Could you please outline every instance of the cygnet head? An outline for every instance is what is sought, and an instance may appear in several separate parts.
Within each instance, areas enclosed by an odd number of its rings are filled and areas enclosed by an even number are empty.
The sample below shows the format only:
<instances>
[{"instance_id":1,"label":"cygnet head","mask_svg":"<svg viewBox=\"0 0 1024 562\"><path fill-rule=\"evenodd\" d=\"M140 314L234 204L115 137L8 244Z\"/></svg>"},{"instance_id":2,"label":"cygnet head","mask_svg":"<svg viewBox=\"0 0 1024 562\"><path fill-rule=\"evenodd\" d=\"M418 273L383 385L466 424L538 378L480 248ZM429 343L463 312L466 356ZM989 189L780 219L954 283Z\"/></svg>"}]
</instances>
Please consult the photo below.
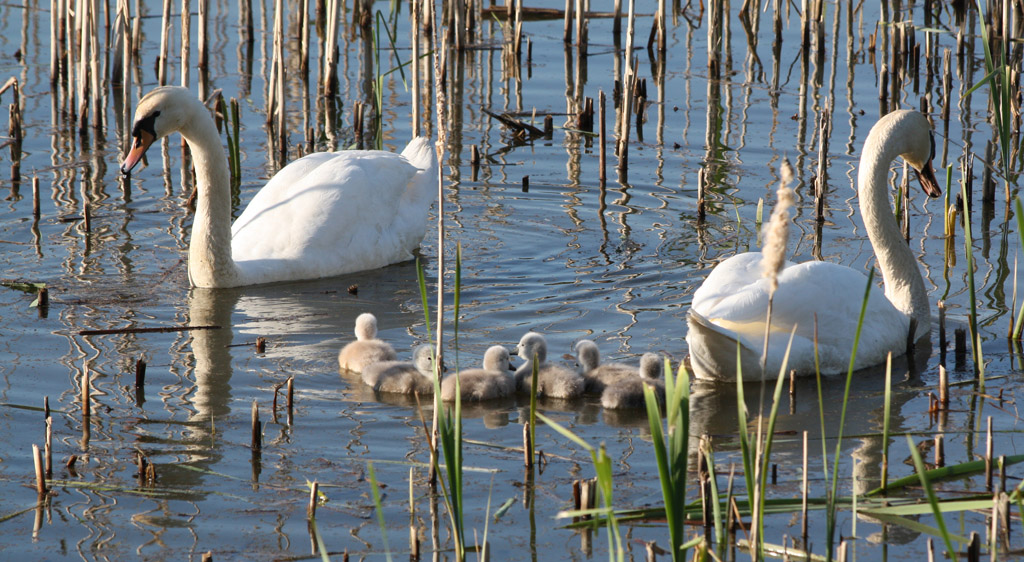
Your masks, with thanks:
<instances>
[{"instance_id":1,"label":"cygnet head","mask_svg":"<svg viewBox=\"0 0 1024 562\"><path fill-rule=\"evenodd\" d=\"M413 362L419 372L425 376L429 377L433 377L434 371L434 353L432 345L426 344L422 344L415 348L413 355Z\"/></svg>"},{"instance_id":2,"label":"cygnet head","mask_svg":"<svg viewBox=\"0 0 1024 562\"><path fill-rule=\"evenodd\" d=\"M487 349L483 359L483 366L484 370L491 371L505 372L510 370L510 354L507 348L498 344Z\"/></svg>"},{"instance_id":3,"label":"cygnet head","mask_svg":"<svg viewBox=\"0 0 1024 562\"><path fill-rule=\"evenodd\" d=\"M654 380L662 378L663 374L664 364L660 354L649 352L642 355L640 362L640 366L639 373L642 378Z\"/></svg>"},{"instance_id":4,"label":"cygnet head","mask_svg":"<svg viewBox=\"0 0 1024 562\"><path fill-rule=\"evenodd\" d=\"M371 313L362 313L357 318L355 324L355 333L357 340L370 340L376 338L377 332L377 318Z\"/></svg>"},{"instance_id":5,"label":"cygnet head","mask_svg":"<svg viewBox=\"0 0 1024 562\"><path fill-rule=\"evenodd\" d=\"M598 347L594 341L585 339L578 342L575 347L577 354L577 363L581 370L585 373L597 368L599 366L600 358Z\"/></svg>"},{"instance_id":6,"label":"cygnet head","mask_svg":"<svg viewBox=\"0 0 1024 562\"><path fill-rule=\"evenodd\" d=\"M546 340L542 334L534 332L527 332L521 339L517 346L517 353L520 358L525 361L532 361L535 356L540 364L546 362L547 347Z\"/></svg>"}]
</instances>

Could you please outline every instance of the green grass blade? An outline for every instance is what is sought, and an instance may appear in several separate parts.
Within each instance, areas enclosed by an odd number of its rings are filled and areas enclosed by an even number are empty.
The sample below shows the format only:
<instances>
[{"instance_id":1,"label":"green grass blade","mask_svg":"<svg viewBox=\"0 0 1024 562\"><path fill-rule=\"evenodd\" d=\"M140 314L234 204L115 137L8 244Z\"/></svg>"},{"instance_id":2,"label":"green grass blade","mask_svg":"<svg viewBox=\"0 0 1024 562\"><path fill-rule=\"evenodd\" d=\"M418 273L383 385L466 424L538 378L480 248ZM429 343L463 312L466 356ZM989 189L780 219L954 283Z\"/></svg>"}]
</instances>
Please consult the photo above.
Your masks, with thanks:
<instances>
[{"instance_id":1,"label":"green grass blade","mask_svg":"<svg viewBox=\"0 0 1024 562\"><path fill-rule=\"evenodd\" d=\"M886 371L884 395L883 430L882 439L882 456L881 479L881 487L884 491L887 487L889 456L889 441L892 393L891 389L892 369L892 353L887 354L886 367Z\"/></svg>"},{"instance_id":2,"label":"green grass blade","mask_svg":"<svg viewBox=\"0 0 1024 562\"><path fill-rule=\"evenodd\" d=\"M372 499L374 504L378 522L385 550L386 559L390 562L392 559L387 537L386 526L382 506L378 483L375 477L375 472L373 467L373 463L367 463L368 477L370 482Z\"/></svg>"},{"instance_id":3,"label":"green grass blade","mask_svg":"<svg viewBox=\"0 0 1024 562\"><path fill-rule=\"evenodd\" d=\"M910 435L906 435L907 443L911 453L919 480L926 493L939 529L941 536L947 547L947 551L951 557L955 557L957 551L953 548L951 536L947 530L944 519L938 505L938 501L927 477L926 472L922 458Z\"/></svg>"},{"instance_id":4,"label":"green grass blade","mask_svg":"<svg viewBox=\"0 0 1024 562\"><path fill-rule=\"evenodd\" d=\"M853 342L845 385L832 471L832 482L830 496L830 505L828 511L826 534L826 547L831 556L834 540L837 503L839 460L841 456L844 425L856 357L868 302L873 285L874 271L873 266L869 272Z\"/></svg>"}]
</instances>

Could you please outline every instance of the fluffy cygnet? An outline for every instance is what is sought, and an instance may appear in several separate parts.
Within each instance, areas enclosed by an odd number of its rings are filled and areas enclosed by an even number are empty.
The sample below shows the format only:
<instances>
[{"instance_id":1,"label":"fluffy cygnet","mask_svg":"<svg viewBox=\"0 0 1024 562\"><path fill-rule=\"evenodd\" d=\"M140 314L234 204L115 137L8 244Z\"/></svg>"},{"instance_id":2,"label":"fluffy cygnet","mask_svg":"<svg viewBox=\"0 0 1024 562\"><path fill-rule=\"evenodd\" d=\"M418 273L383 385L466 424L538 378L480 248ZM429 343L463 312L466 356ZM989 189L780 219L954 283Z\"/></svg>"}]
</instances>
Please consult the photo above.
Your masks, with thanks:
<instances>
[{"instance_id":1,"label":"fluffy cygnet","mask_svg":"<svg viewBox=\"0 0 1024 562\"><path fill-rule=\"evenodd\" d=\"M637 373L637 368L627 365L618 363L600 364L600 355L597 345L592 340L581 340L576 344L577 362L580 372L584 379L586 392L600 393L610 384L624 377L635 377Z\"/></svg>"},{"instance_id":2,"label":"fluffy cygnet","mask_svg":"<svg viewBox=\"0 0 1024 562\"><path fill-rule=\"evenodd\" d=\"M358 316L355 323L355 333L357 340L344 346L338 355L339 367L344 370L360 372L367 366L374 363L397 360L397 356L391 345L384 341L376 338L377 332L377 318L371 313L363 313Z\"/></svg>"},{"instance_id":3,"label":"fluffy cygnet","mask_svg":"<svg viewBox=\"0 0 1024 562\"><path fill-rule=\"evenodd\" d=\"M631 376L625 376L618 379L606 386L601 396L602 407L610 409L643 408L646 404L644 393L644 385L649 385L653 388L659 404L664 408L665 400L665 391L664 382L661 377L663 373L663 363L661 357L655 353L646 353L641 357L640 370Z\"/></svg>"},{"instance_id":4,"label":"fluffy cygnet","mask_svg":"<svg viewBox=\"0 0 1024 562\"><path fill-rule=\"evenodd\" d=\"M387 393L432 395L434 389L433 374L433 350L431 345L420 345L415 349L412 362L388 361L374 363L364 368L361 374L363 382L372 387L374 391Z\"/></svg>"},{"instance_id":5,"label":"fluffy cygnet","mask_svg":"<svg viewBox=\"0 0 1024 562\"><path fill-rule=\"evenodd\" d=\"M469 369L447 377L442 381L441 392L443 401L454 401L456 396L456 379L459 384L459 393L463 401L480 401L506 397L515 392L516 382L510 371L510 355L507 348L497 345L491 347L485 352L482 369Z\"/></svg>"},{"instance_id":6,"label":"fluffy cygnet","mask_svg":"<svg viewBox=\"0 0 1024 562\"><path fill-rule=\"evenodd\" d=\"M580 374L563 366L546 363L547 345L544 336L535 332L528 332L521 339L517 347L517 353L525 362L514 372L519 392L530 392L531 388L534 356L538 362L538 373L537 396L567 399L577 398L582 395L584 388L583 378Z\"/></svg>"}]
</instances>

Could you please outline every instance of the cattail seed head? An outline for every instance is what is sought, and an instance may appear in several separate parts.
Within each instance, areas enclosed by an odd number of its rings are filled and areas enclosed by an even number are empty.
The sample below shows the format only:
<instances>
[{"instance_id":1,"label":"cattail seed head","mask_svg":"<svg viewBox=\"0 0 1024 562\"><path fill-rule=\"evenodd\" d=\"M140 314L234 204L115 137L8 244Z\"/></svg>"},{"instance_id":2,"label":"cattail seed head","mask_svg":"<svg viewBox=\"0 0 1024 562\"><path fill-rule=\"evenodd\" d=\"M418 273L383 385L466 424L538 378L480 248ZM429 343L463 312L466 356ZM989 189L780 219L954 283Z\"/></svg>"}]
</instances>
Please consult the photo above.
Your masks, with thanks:
<instances>
[{"instance_id":1,"label":"cattail seed head","mask_svg":"<svg viewBox=\"0 0 1024 562\"><path fill-rule=\"evenodd\" d=\"M794 177L794 171L788 159L783 159L780 169L780 184L777 193L777 201L765 230L765 241L762 251L762 276L769 279L772 293L778 288L778 274L783 268L785 261L789 227L789 208L794 205L795 199L793 190L788 187Z\"/></svg>"}]
</instances>

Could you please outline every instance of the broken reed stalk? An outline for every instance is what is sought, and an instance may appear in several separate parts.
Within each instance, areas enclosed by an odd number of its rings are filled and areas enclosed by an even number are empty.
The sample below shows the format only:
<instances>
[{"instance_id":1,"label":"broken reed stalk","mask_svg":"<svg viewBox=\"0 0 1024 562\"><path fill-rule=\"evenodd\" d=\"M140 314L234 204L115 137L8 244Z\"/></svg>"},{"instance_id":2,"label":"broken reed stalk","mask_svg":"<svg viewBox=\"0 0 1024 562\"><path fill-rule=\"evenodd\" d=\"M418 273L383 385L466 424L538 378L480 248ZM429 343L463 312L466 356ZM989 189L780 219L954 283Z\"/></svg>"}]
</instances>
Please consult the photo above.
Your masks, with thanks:
<instances>
[{"instance_id":1,"label":"broken reed stalk","mask_svg":"<svg viewBox=\"0 0 1024 562\"><path fill-rule=\"evenodd\" d=\"M294 399L294 376L290 376L286 383L286 395L287 417L288 425L292 425L294 408L293 409Z\"/></svg>"},{"instance_id":2,"label":"broken reed stalk","mask_svg":"<svg viewBox=\"0 0 1024 562\"><path fill-rule=\"evenodd\" d=\"M315 519L317 506L317 501L319 490L319 486L318 481L313 481L310 485L310 492L309 501L307 507L307 519Z\"/></svg>"},{"instance_id":3,"label":"broken reed stalk","mask_svg":"<svg viewBox=\"0 0 1024 562\"><path fill-rule=\"evenodd\" d=\"M828 103L823 104L818 132L819 136L817 171L817 176L815 180L815 198L816 220L820 223L825 222L825 203L824 199L827 183L827 162L829 146L829 141L831 129L831 115Z\"/></svg>"},{"instance_id":4,"label":"broken reed stalk","mask_svg":"<svg viewBox=\"0 0 1024 562\"><path fill-rule=\"evenodd\" d=\"M33 453L33 459L35 471L36 489L40 502L44 499L47 493L46 481L43 469L42 457L40 449L38 445L34 444L32 445Z\"/></svg>"},{"instance_id":5,"label":"broken reed stalk","mask_svg":"<svg viewBox=\"0 0 1024 562\"><path fill-rule=\"evenodd\" d=\"M420 71L421 67L420 58L420 36L419 13L414 1L413 6L410 10L411 23L410 27L411 67L412 105L412 111L411 134L413 138L420 136Z\"/></svg>"},{"instance_id":6,"label":"broken reed stalk","mask_svg":"<svg viewBox=\"0 0 1024 562\"><path fill-rule=\"evenodd\" d=\"M619 107L617 154L619 160L618 167L620 175L620 181L625 181L628 170L628 149L630 121L633 105L633 93L636 82L636 73L637 65L632 58L635 15L635 0L629 0L628 9L626 43L624 59L625 65L621 79L621 97Z\"/></svg>"},{"instance_id":7,"label":"broken reed stalk","mask_svg":"<svg viewBox=\"0 0 1024 562\"><path fill-rule=\"evenodd\" d=\"M599 119L600 123L599 134L599 169L598 174L600 185L603 187L606 183L606 178L607 174L606 169L607 134L606 131L606 97L603 90L599 90Z\"/></svg>"},{"instance_id":8,"label":"broken reed stalk","mask_svg":"<svg viewBox=\"0 0 1024 562\"><path fill-rule=\"evenodd\" d=\"M262 448L262 436L258 405L257 401L253 399L251 410L251 448L254 453L260 452Z\"/></svg>"},{"instance_id":9,"label":"broken reed stalk","mask_svg":"<svg viewBox=\"0 0 1024 562\"><path fill-rule=\"evenodd\" d=\"M208 96L208 68L209 64L208 43L208 4L209 0L198 0L198 29L197 33L198 51L198 59L196 65L199 78L198 86L199 98L205 100Z\"/></svg>"},{"instance_id":10,"label":"broken reed stalk","mask_svg":"<svg viewBox=\"0 0 1024 562\"><path fill-rule=\"evenodd\" d=\"M81 189L83 220L83 226L85 233L91 233L91 218L89 196L85 179L82 179L80 184Z\"/></svg>"},{"instance_id":11,"label":"broken reed stalk","mask_svg":"<svg viewBox=\"0 0 1024 562\"><path fill-rule=\"evenodd\" d=\"M81 391L81 400L82 414L83 418L87 420L91 415L90 384L90 370L88 367L84 367L82 376Z\"/></svg>"},{"instance_id":12,"label":"broken reed stalk","mask_svg":"<svg viewBox=\"0 0 1024 562\"><path fill-rule=\"evenodd\" d=\"M181 56L180 61L181 67L180 71L181 75L181 86L187 88L190 86L190 59L191 37L191 11L190 0L181 0Z\"/></svg>"},{"instance_id":13,"label":"broken reed stalk","mask_svg":"<svg viewBox=\"0 0 1024 562\"><path fill-rule=\"evenodd\" d=\"M565 0L563 14L563 42L567 45L571 43L573 34L572 30L573 12L573 0Z\"/></svg>"},{"instance_id":14,"label":"broken reed stalk","mask_svg":"<svg viewBox=\"0 0 1024 562\"><path fill-rule=\"evenodd\" d=\"M34 219L40 219L40 210L39 187L39 177L33 177L32 182L32 214Z\"/></svg>"},{"instance_id":15,"label":"broken reed stalk","mask_svg":"<svg viewBox=\"0 0 1024 562\"><path fill-rule=\"evenodd\" d=\"M309 54L309 0L300 0L298 17L300 52L300 67L299 71L304 83L308 82Z\"/></svg>"},{"instance_id":16,"label":"broken reed stalk","mask_svg":"<svg viewBox=\"0 0 1024 562\"><path fill-rule=\"evenodd\" d=\"M991 492L993 488L994 447L993 434L993 422L991 414L986 421L986 442L985 465L985 473L986 491Z\"/></svg>"},{"instance_id":17,"label":"broken reed stalk","mask_svg":"<svg viewBox=\"0 0 1024 562\"><path fill-rule=\"evenodd\" d=\"M136 361L135 368L135 387L138 389L144 388L145 383L146 370L147 366L146 361L141 357Z\"/></svg>"},{"instance_id":18,"label":"broken reed stalk","mask_svg":"<svg viewBox=\"0 0 1024 562\"><path fill-rule=\"evenodd\" d=\"M338 53L337 42L337 23L340 18L340 8L341 0L327 0L327 9L328 13L326 38L325 43L324 69L322 74L323 80L321 85L324 95L328 97L333 96L337 93L337 87L338 83L337 74Z\"/></svg>"},{"instance_id":19,"label":"broken reed stalk","mask_svg":"<svg viewBox=\"0 0 1024 562\"><path fill-rule=\"evenodd\" d=\"M170 18L171 10L171 0L163 0L162 12L161 37L158 71L158 82L161 86L168 84L168 65L169 43L169 37L171 26Z\"/></svg>"},{"instance_id":20,"label":"broken reed stalk","mask_svg":"<svg viewBox=\"0 0 1024 562\"><path fill-rule=\"evenodd\" d=\"M48 478L52 477L52 417L47 413L45 420L44 462L44 469L46 477Z\"/></svg>"},{"instance_id":21,"label":"broken reed stalk","mask_svg":"<svg viewBox=\"0 0 1024 562\"><path fill-rule=\"evenodd\" d=\"M59 81L60 73L60 58L59 53L64 50L64 46L60 40L58 31L61 26L62 4L59 0L50 0L50 35L49 39L50 51L50 81L51 89L55 89Z\"/></svg>"},{"instance_id":22,"label":"broken reed stalk","mask_svg":"<svg viewBox=\"0 0 1024 562\"><path fill-rule=\"evenodd\" d=\"M949 387L948 374L945 366L941 365L939 367L939 402L942 409L947 410L949 406Z\"/></svg>"},{"instance_id":23,"label":"broken reed stalk","mask_svg":"<svg viewBox=\"0 0 1024 562\"><path fill-rule=\"evenodd\" d=\"M585 0L576 0L575 3L576 33L577 45L585 49L587 37L586 28ZM522 3L520 0L520 7Z\"/></svg>"}]
</instances>

